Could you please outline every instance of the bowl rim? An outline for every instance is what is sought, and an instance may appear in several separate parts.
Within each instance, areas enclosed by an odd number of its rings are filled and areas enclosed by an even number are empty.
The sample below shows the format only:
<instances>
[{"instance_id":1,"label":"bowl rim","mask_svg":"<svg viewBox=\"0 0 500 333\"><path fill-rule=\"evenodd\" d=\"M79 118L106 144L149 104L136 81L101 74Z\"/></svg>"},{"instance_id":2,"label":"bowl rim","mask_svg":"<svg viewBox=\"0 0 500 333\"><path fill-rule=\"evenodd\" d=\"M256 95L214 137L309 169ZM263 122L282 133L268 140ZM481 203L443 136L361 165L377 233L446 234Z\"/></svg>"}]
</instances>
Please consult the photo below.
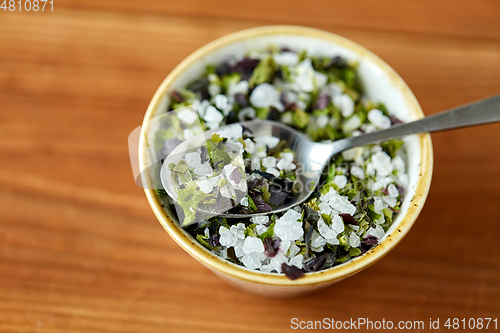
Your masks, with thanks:
<instances>
[{"instance_id":1,"label":"bowl rim","mask_svg":"<svg viewBox=\"0 0 500 333\"><path fill-rule=\"evenodd\" d=\"M177 244L193 257L213 270L224 275L251 283L272 286L311 286L334 282L351 276L375 263L394 248L409 231L419 215L429 191L433 168L433 152L430 134L419 134L421 152L420 175L415 192L407 212L397 229L392 233L386 236L385 240L364 254L338 266L322 271L307 273L301 279L291 280L281 274L265 273L240 266L229 262L205 249L192 238L184 233L168 215L162 207L154 189L149 189L146 185L144 190L148 201L155 215L162 226ZM156 115L157 110L172 85L184 70L210 53L227 45L247 39L263 36L285 34L319 38L342 46L374 62L402 93L406 103L415 119L423 118L424 114L412 91L400 76L387 64L377 56L362 46L348 39L326 31L308 27L284 25L272 25L252 28L235 32L217 39L203 46L191 54L172 70L160 85L153 97L147 109L142 126L139 143L139 163L142 171L148 164L148 159L145 136L147 122ZM148 184L149 180L143 173L142 177L143 184Z\"/></svg>"}]
</instances>

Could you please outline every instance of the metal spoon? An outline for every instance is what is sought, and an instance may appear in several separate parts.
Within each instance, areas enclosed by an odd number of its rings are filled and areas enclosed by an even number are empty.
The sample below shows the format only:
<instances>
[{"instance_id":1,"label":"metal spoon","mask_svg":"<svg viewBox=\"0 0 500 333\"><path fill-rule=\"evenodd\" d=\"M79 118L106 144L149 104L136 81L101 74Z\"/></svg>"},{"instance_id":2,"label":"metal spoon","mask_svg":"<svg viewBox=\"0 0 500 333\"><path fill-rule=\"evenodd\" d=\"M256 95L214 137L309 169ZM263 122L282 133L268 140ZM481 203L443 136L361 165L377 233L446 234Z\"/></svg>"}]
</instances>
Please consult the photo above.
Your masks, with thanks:
<instances>
[{"instance_id":1,"label":"metal spoon","mask_svg":"<svg viewBox=\"0 0 500 333\"><path fill-rule=\"evenodd\" d=\"M307 200L318 184L324 168L333 155L350 148L381 142L389 139L418 133L431 132L489 123L500 121L500 94L486 99L482 100L412 122L395 125L387 129L358 136L345 138L331 143L319 143L311 141L303 134L282 123L265 120L256 120L239 123L251 131L255 137L270 135L288 142L290 149L295 152L295 160L301 169L294 185L301 184L298 192L288 203L272 211L276 213L285 211ZM167 166L171 163L178 163L182 153L201 146L212 134L231 124L217 129L200 134L182 143L174 149L166 159L161 169L161 181L168 194L175 200L177 199L175 187L170 180L170 172ZM245 214L226 214L216 214L229 218L244 218L249 216ZM251 214L252 216L265 215L269 212Z\"/></svg>"}]
</instances>

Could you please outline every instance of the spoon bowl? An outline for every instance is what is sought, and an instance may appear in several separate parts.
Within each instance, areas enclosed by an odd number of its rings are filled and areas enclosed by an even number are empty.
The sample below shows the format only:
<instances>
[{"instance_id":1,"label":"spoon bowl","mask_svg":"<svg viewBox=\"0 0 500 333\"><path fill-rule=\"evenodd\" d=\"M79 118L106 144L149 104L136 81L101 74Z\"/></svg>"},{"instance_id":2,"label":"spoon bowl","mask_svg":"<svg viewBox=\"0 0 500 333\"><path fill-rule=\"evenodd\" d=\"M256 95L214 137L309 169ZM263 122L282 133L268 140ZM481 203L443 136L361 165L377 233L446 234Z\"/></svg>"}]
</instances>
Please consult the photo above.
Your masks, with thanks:
<instances>
[{"instance_id":1,"label":"spoon bowl","mask_svg":"<svg viewBox=\"0 0 500 333\"><path fill-rule=\"evenodd\" d=\"M437 131L500 121L500 95L492 97L424 118L413 122L399 124L386 129L362 135L349 137L330 143L317 143L312 141L304 135L285 124L267 120L256 120L239 123L256 137L265 136L272 136L287 142L287 146L295 153L295 161L297 165L297 178L294 182L293 187L295 193L289 201L273 210L274 213L283 212L307 200L318 184L325 166L333 155L349 148L375 143L402 136L419 133ZM177 164L187 152L200 147L215 133L225 130L234 124L221 127L215 130L204 132L185 141L178 145L167 157L161 168L160 176L162 184L169 195L177 202L177 196L174 182L168 166L172 163ZM236 214L224 212L214 211L199 211L206 214L222 216L228 218L247 218L250 214ZM257 213L252 213L251 216L268 215L269 211Z\"/></svg>"},{"instance_id":2,"label":"spoon bowl","mask_svg":"<svg viewBox=\"0 0 500 333\"><path fill-rule=\"evenodd\" d=\"M295 160L297 163L297 178L294 183L294 189L296 194L292 196L291 200L273 210L274 213L286 211L292 207L302 203L308 198L318 183L325 165L330 158L334 147L329 144L316 143L309 140L306 136L292 128L282 123L266 120L255 120L238 123L251 132L255 137L264 136L271 136L276 137L287 142L287 147L295 152ZM186 153L202 146L213 134L233 125L226 125L226 126L199 134L179 144L166 158L161 169L160 176L164 188L171 198L177 201L177 197L175 184L172 180L172 174L167 166L173 163L177 164ZM248 218L248 214L218 213L214 211L200 211L203 213L222 216L229 218ZM268 215L269 212L251 213L252 216Z\"/></svg>"}]
</instances>

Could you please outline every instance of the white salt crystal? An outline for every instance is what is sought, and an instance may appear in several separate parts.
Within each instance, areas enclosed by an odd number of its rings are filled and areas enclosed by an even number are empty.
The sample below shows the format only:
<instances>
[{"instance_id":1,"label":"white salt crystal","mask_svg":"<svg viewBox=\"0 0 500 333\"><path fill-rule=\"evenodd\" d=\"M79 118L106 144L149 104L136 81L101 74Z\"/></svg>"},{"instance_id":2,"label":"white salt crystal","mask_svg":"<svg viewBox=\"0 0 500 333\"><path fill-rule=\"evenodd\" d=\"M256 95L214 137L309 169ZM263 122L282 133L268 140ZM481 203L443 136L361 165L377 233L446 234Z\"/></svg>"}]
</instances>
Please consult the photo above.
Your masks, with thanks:
<instances>
[{"instance_id":1,"label":"white salt crystal","mask_svg":"<svg viewBox=\"0 0 500 333\"><path fill-rule=\"evenodd\" d=\"M281 238L282 241L288 241L286 240L294 241L300 238L303 234L302 223L296 221L302 215L292 210L288 210L281 218L277 220L274 228L274 232L277 237ZM293 212L299 216L297 217L292 214L288 213Z\"/></svg>"},{"instance_id":2,"label":"white salt crystal","mask_svg":"<svg viewBox=\"0 0 500 333\"><path fill-rule=\"evenodd\" d=\"M297 64L299 59L298 55L294 52L290 52L286 51L286 52L277 53L273 55L273 58L276 63L280 65L291 66L295 65Z\"/></svg>"},{"instance_id":3,"label":"white salt crystal","mask_svg":"<svg viewBox=\"0 0 500 333\"><path fill-rule=\"evenodd\" d=\"M343 189L347 184L347 178L343 175L338 175L333 178L333 182L341 189Z\"/></svg>"},{"instance_id":4,"label":"white salt crystal","mask_svg":"<svg viewBox=\"0 0 500 333\"><path fill-rule=\"evenodd\" d=\"M362 124L360 128L361 128L361 130L365 133L371 133L376 131L377 129L376 127L371 124Z\"/></svg>"},{"instance_id":5,"label":"white salt crystal","mask_svg":"<svg viewBox=\"0 0 500 333\"><path fill-rule=\"evenodd\" d=\"M377 224L376 228L369 228L365 236L372 235L378 238L379 242L385 234L385 232L382 226L378 225Z\"/></svg>"},{"instance_id":6,"label":"white salt crystal","mask_svg":"<svg viewBox=\"0 0 500 333\"><path fill-rule=\"evenodd\" d=\"M311 237L311 246L313 251L317 252L321 252L323 249L324 245L326 245L326 240L315 230L313 230Z\"/></svg>"},{"instance_id":7,"label":"white salt crystal","mask_svg":"<svg viewBox=\"0 0 500 333\"><path fill-rule=\"evenodd\" d=\"M352 204L350 202L347 198L337 194L332 197L332 198L329 202L330 206L335 210L341 213L346 213L351 215L355 215L354 214L356 210L356 207Z\"/></svg>"},{"instance_id":8,"label":"white salt crystal","mask_svg":"<svg viewBox=\"0 0 500 333\"><path fill-rule=\"evenodd\" d=\"M252 270L257 269L261 267L261 262L257 254L255 253L251 253L249 254L245 254L241 260L244 266Z\"/></svg>"},{"instance_id":9,"label":"white salt crystal","mask_svg":"<svg viewBox=\"0 0 500 333\"><path fill-rule=\"evenodd\" d=\"M268 265L262 265L259 269L260 271L265 273L269 273L273 270L270 264L266 264Z\"/></svg>"},{"instance_id":10,"label":"white salt crystal","mask_svg":"<svg viewBox=\"0 0 500 333\"><path fill-rule=\"evenodd\" d=\"M348 95L344 94L342 95L338 95L334 97L333 102L341 111L343 117L346 118L351 117L354 111L354 102ZM359 126L358 124L354 129L359 127L361 123L359 122ZM359 121L359 117L358 120Z\"/></svg>"},{"instance_id":11,"label":"white salt crystal","mask_svg":"<svg viewBox=\"0 0 500 333\"><path fill-rule=\"evenodd\" d=\"M251 160L251 168L254 170L260 170L261 166L260 165L260 161L258 157L253 157Z\"/></svg>"},{"instance_id":12,"label":"white salt crystal","mask_svg":"<svg viewBox=\"0 0 500 333\"><path fill-rule=\"evenodd\" d=\"M237 166L232 164L228 164L224 166L222 170L222 174L227 178L229 178L229 176L237 167Z\"/></svg>"},{"instance_id":13,"label":"white salt crystal","mask_svg":"<svg viewBox=\"0 0 500 333\"><path fill-rule=\"evenodd\" d=\"M275 168L276 166L276 158L272 156L268 156L262 160L262 164L266 169L271 168Z\"/></svg>"},{"instance_id":14,"label":"white salt crystal","mask_svg":"<svg viewBox=\"0 0 500 333\"><path fill-rule=\"evenodd\" d=\"M397 170L399 174L400 173L405 172L405 163L402 158L402 157L398 155L391 161L392 168L393 170Z\"/></svg>"},{"instance_id":15,"label":"white salt crystal","mask_svg":"<svg viewBox=\"0 0 500 333\"><path fill-rule=\"evenodd\" d=\"M271 149L276 147L280 141L279 138L268 135L263 135L265 136L260 136L256 138L255 139L255 140L259 147L263 147L266 146Z\"/></svg>"},{"instance_id":16,"label":"white salt crystal","mask_svg":"<svg viewBox=\"0 0 500 333\"><path fill-rule=\"evenodd\" d=\"M244 80L237 83L231 82L228 88L228 93L226 93L230 96L234 96L236 94L245 94L247 93L249 88L249 82Z\"/></svg>"},{"instance_id":17,"label":"white salt crystal","mask_svg":"<svg viewBox=\"0 0 500 333\"><path fill-rule=\"evenodd\" d=\"M243 257L245 254L244 250L243 252L243 248L244 240L242 239L237 239L234 246L235 255L239 258Z\"/></svg>"},{"instance_id":18,"label":"white salt crystal","mask_svg":"<svg viewBox=\"0 0 500 333\"><path fill-rule=\"evenodd\" d=\"M305 59L297 65L293 74L293 81L296 86L300 90L304 92L312 92L314 89L314 70L310 59Z\"/></svg>"},{"instance_id":19,"label":"white salt crystal","mask_svg":"<svg viewBox=\"0 0 500 333\"><path fill-rule=\"evenodd\" d=\"M375 231L376 229L378 239L380 240L384 237L385 233L385 232L382 226L378 225L377 224Z\"/></svg>"},{"instance_id":20,"label":"white salt crystal","mask_svg":"<svg viewBox=\"0 0 500 333\"><path fill-rule=\"evenodd\" d=\"M361 123L360 117L356 115L352 115L343 125L343 130L346 132L351 132L360 127Z\"/></svg>"},{"instance_id":21,"label":"white salt crystal","mask_svg":"<svg viewBox=\"0 0 500 333\"><path fill-rule=\"evenodd\" d=\"M297 166L293 163L288 163L285 167L285 171L289 172L295 170Z\"/></svg>"},{"instance_id":22,"label":"white salt crystal","mask_svg":"<svg viewBox=\"0 0 500 333\"><path fill-rule=\"evenodd\" d=\"M394 184L390 184L387 189L388 189L388 193L390 197L397 198L399 196L399 192L395 185Z\"/></svg>"},{"instance_id":23,"label":"white salt crystal","mask_svg":"<svg viewBox=\"0 0 500 333\"><path fill-rule=\"evenodd\" d=\"M366 174L367 176L371 176L375 175L375 170L372 163L370 162L369 162L366 167Z\"/></svg>"},{"instance_id":24,"label":"white salt crystal","mask_svg":"<svg viewBox=\"0 0 500 333\"><path fill-rule=\"evenodd\" d=\"M214 130L218 128L219 128L220 122L206 122L205 124L208 128L210 130Z\"/></svg>"},{"instance_id":25,"label":"white salt crystal","mask_svg":"<svg viewBox=\"0 0 500 333\"><path fill-rule=\"evenodd\" d=\"M338 234L344 231L344 224L342 219L339 215L335 215L332 219L330 227Z\"/></svg>"},{"instance_id":26,"label":"white salt crystal","mask_svg":"<svg viewBox=\"0 0 500 333\"><path fill-rule=\"evenodd\" d=\"M209 175L213 173L213 170L209 165L205 164L204 164L199 166L194 169L194 173L198 175Z\"/></svg>"},{"instance_id":27,"label":"white salt crystal","mask_svg":"<svg viewBox=\"0 0 500 333\"><path fill-rule=\"evenodd\" d=\"M288 162L283 159L283 158L278 161L278 162L275 166L280 170L284 170L288 163Z\"/></svg>"},{"instance_id":28,"label":"white salt crystal","mask_svg":"<svg viewBox=\"0 0 500 333\"><path fill-rule=\"evenodd\" d=\"M260 159L265 158L267 156L267 152L264 144L264 146L259 145L257 149L256 147L256 151L253 156L258 157Z\"/></svg>"},{"instance_id":29,"label":"white salt crystal","mask_svg":"<svg viewBox=\"0 0 500 333\"><path fill-rule=\"evenodd\" d=\"M250 96L249 100L251 104L255 107L260 108L268 108L272 106L282 105L280 101L280 93L275 86L268 83L263 83L255 87Z\"/></svg>"},{"instance_id":30,"label":"white salt crystal","mask_svg":"<svg viewBox=\"0 0 500 333\"><path fill-rule=\"evenodd\" d=\"M388 117L383 114L381 110L375 109L373 109L368 112L367 117L371 124L375 126L376 128L381 129L386 129L390 127L391 125L391 121Z\"/></svg>"},{"instance_id":31,"label":"white salt crystal","mask_svg":"<svg viewBox=\"0 0 500 333\"><path fill-rule=\"evenodd\" d=\"M193 168L199 167L201 164L201 160L200 153L194 152L192 153L186 153L188 154L184 155L184 159L189 166Z\"/></svg>"},{"instance_id":32,"label":"white salt crystal","mask_svg":"<svg viewBox=\"0 0 500 333\"><path fill-rule=\"evenodd\" d=\"M291 209L293 210L289 210L279 219L282 219L288 221L295 222L301 219L301 213L296 211L296 210ZM293 207L300 209L300 207L296 206L298 207Z\"/></svg>"},{"instance_id":33,"label":"white salt crystal","mask_svg":"<svg viewBox=\"0 0 500 333\"><path fill-rule=\"evenodd\" d=\"M219 230L220 237L219 241L222 246L230 247L235 245L237 239L234 233L230 231L230 230L223 226L221 226Z\"/></svg>"},{"instance_id":34,"label":"white salt crystal","mask_svg":"<svg viewBox=\"0 0 500 333\"><path fill-rule=\"evenodd\" d=\"M255 237L250 237L249 235L244 241L243 250L246 254L253 253L263 253L264 251L264 246L262 242L259 238Z\"/></svg>"},{"instance_id":35,"label":"white salt crystal","mask_svg":"<svg viewBox=\"0 0 500 333\"><path fill-rule=\"evenodd\" d=\"M293 242L290 246L289 251L289 256L293 258L294 257L300 252L300 247L298 246L294 243Z\"/></svg>"},{"instance_id":36,"label":"white salt crystal","mask_svg":"<svg viewBox=\"0 0 500 333\"><path fill-rule=\"evenodd\" d=\"M364 180L365 178L364 170L356 164L353 164L351 168L351 174L356 177L360 179L360 180Z\"/></svg>"},{"instance_id":37,"label":"white salt crystal","mask_svg":"<svg viewBox=\"0 0 500 333\"><path fill-rule=\"evenodd\" d=\"M210 105L206 110L204 117L204 119L206 122L215 123L220 123L224 118L224 117L215 107Z\"/></svg>"},{"instance_id":38,"label":"white salt crystal","mask_svg":"<svg viewBox=\"0 0 500 333\"><path fill-rule=\"evenodd\" d=\"M296 256L291 259L290 258L289 264L295 266L300 269L304 268L303 267L303 255L301 254Z\"/></svg>"},{"instance_id":39,"label":"white salt crystal","mask_svg":"<svg viewBox=\"0 0 500 333\"><path fill-rule=\"evenodd\" d=\"M352 247L358 247L360 244L360 238L357 234L353 232L350 236L349 239L349 245Z\"/></svg>"},{"instance_id":40,"label":"white salt crystal","mask_svg":"<svg viewBox=\"0 0 500 333\"><path fill-rule=\"evenodd\" d=\"M399 174L398 177L398 181L399 185L400 185L405 188L406 187L408 186L409 180L408 175L406 174Z\"/></svg>"},{"instance_id":41,"label":"white salt crystal","mask_svg":"<svg viewBox=\"0 0 500 333\"><path fill-rule=\"evenodd\" d=\"M242 178L238 184L237 184L232 180L230 180L230 184L234 186L232 187L236 190L243 191L241 192L246 192L248 188L247 187L247 183L246 179Z\"/></svg>"},{"instance_id":42,"label":"white salt crystal","mask_svg":"<svg viewBox=\"0 0 500 333\"><path fill-rule=\"evenodd\" d=\"M384 177L389 175L392 171L391 159L389 155L383 151L380 151L372 155L372 163L377 173L377 176L381 176Z\"/></svg>"},{"instance_id":43,"label":"white salt crystal","mask_svg":"<svg viewBox=\"0 0 500 333\"><path fill-rule=\"evenodd\" d=\"M195 183L200 187L200 189L201 191L207 194L211 192L213 188L213 185L211 181L209 180L202 180Z\"/></svg>"},{"instance_id":44,"label":"white salt crystal","mask_svg":"<svg viewBox=\"0 0 500 333\"><path fill-rule=\"evenodd\" d=\"M272 168L267 168L266 171L267 172L275 176L275 177L279 177L280 175L280 171L275 168L271 167Z\"/></svg>"},{"instance_id":45,"label":"white salt crystal","mask_svg":"<svg viewBox=\"0 0 500 333\"><path fill-rule=\"evenodd\" d=\"M379 214L381 213L383 208L385 208L383 200L379 197L374 197L374 209L375 213Z\"/></svg>"},{"instance_id":46,"label":"white salt crystal","mask_svg":"<svg viewBox=\"0 0 500 333\"><path fill-rule=\"evenodd\" d=\"M213 83L218 81L219 79L218 75L213 73L212 73L208 75L207 78L209 81L209 82Z\"/></svg>"},{"instance_id":47,"label":"white salt crystal","mask_svg":"<svg viewBox=\"0 0 500 333\"><path fill-rule=\"evenodd\" d=\"M227 198L231 198L236 196L234 189L230 184L226 184L226 185L220 188L220 192L221 196Z\"/></svg>"},{"instance_id":48,"label":"white salt crystal","mask_svg":"<svg viewBox=\"0 0 500 333\"><path fill-rule=\"evenodd\" d=\"M187 128L183 130L183 136L184 140L190 139L190 138L194 136L193 130L189 128Z\"/></svg>"},{"instance_id":49,"label":"white salt crystal","mask_svg":"<svg viewBox=\"0 0 500 333\"><path fill-rule=\"evenodd\" d=\"M332 240L336 238L338 234L338 233L327 225L326 224L322 218L321 217L318 221L318 229L320 234L327 240Z\"/></svg>"},{"instance_id":50,"label":"white salt crystal","mask_svg":"<svg viewBox=\"0 0 500 333\"><path fill-rule=\"evenodd\" d=\"M244 140L245 145L245 149L248 153L253 154L255 149L255 145L253 141L249 138L248 138Z\"/></svg>"},{"instance_id":51,"label":"white salt crystal","mask_svg":"<svg viewBox=\"0 0 500 333\"><path fill-rule=\"evenodd\" d=\"M281 241L279 247L280 252L283 252L281 253L286 254L288 251L292 243L290 240L285 240L287 241Z\"/></svg>"},{"instance_id":52,"label":"white salt crystal","mask_svg":"<svg viewBox=\"0 0 500 333\"><path fill-rule=\"evenodd\" d=\"M324 128L328 123L329 119L330 119L328 115L321 115L316 118L316 126L319 128Z\"/></svg>"},{"instance_id":53,"label":"white salt crystal","mask_svg":"<svg viewBox=\"0 0 500 333\"><path fill-rule=\"evenodd\" d=\"M221 93L221 89L219 85L214 83L212 83L208 85L208 91L210 95L210 96L214 96Z\"/></svg>"},{"instance_id":54,"label":"white salt crystal","mask_svg":"<svg viewBox=\"0 0 500 333\"><path fill-rule=\"evenodd\" d=\"M249 203L248 197L244 197L240 202L239 204L243 206L248 207Z\"/></svg>"},{"instance_id":55,"label":"white salt crystal","mask_svg":"<svg viewBox=\"0 0 500 333\"><path fill-rule=\"evenodd\" d=\"M363 153L363 147L356 147L349 149L345 150L341 153L343 158L347 161L351 161L356 159L356 157L361 156Z\"/></svg>"},{"instance_id":56,"label":"white salt crystal","mask_svg":"<svg viewBox=\"0 0 500 333\"><path fill-rule=\"evenodd\" d=\"M233 125L226 126L222 129L217 130L216 132L220 137L229 138L227 139L237 140L237 139L242 137L243 135L243 127L239 124L231 124Z\"/></svg>"},{"instance_id":57,"label":"white salt crystal","mask_svg":"<svg viewBox=\"0 0 500 333\"><path fill-rule=\"evenodd\" d=\"M259 224L255 226L255 231L257 235L260 235L266 232L268 228L264 225L263 224Z\"/></svg>"},{"instance_id":58,"label":"white salt crystal","mask_svg":"<svg viewBox=\"0 0 500 333\"><path fill-rule=\"evenodd\" d=\"M343 93L343 91L341 87L336 83L332 82L325 86L321 91L322 92L334 97L335 99L335 96L342 95Z\"/></svg>"},{"instance_id":59,"label":"white salt crystal","mask_svg":"<svg viewBox=\"0 0 500 333\"><path fill-rule=\"evenodd\" d=\"M316 85L317 88L319 89L323 88L326 84L328 80L327 74L326 76L325 74L315 71L314 70L314 74L313 74Z\"/></svg>"},{"instance_id":60,"label":"white salt crystal","mask_svg":"<svg viewBox=\"0 0 500 333\"><path fill-rule=\"evenodd\" d=\"M355 130L352 132L352 136L355 137L360 135L363 134L360 130Z\"/></svg>"},{"instance_id":61,"label":"white salt crystal","mask_svg":"<svg viewBox=\"0 0 500 333\"><path fill-rule=\"evenodd\" d=\"M354 161L355 163L356 164L361 167L364 165L364 159L362 155L362 154L360 155L355 157ZM363 153L364 155L364 151L363 149Z\"/></svg>"},{"instance_id":62,"label":"white salt crystal","mask_svg":"<svg viewBox=\"0 0 500 333\"><path fill-rule=\"evenodd\" d=\"M244 121L248 119L252 119L255 118L256 114L256 112L254 108L250 107L246 107L239 111L238 116L239 121Z\"/></svg>"},{"instance_id":63,"label":"white salt crystal","mask_svg":"<svg viewBox=\"0 0 500 333\"><path fill-rule=\"evenodd\" d=\"M330 215L331 211L331 208L328 202L327 201L323 201L318 205L320 209L320 213L323 214Z\"/></svg>"},{"instance_id":64,"label":"white salt crystal","mask_svg":"<svg viewBox=\"0 0 500 333\"><path fill-rule=\"evenodd\" d=\"M186 108L177 112L177 116L179 120L189 125L192 125L197 119L198 121L198 115L194 112L191 110Z\"/></svg>"},{"instance_id":65,"label":"white salt crystal","mask_svg":"<svg viewBox=\"0 0 500 333\"><path fill-rule=\"evenodd\" d=\"M397 202L397 199L393 197L389 196L384 196L382 199L391 207L392 207L396 206Z\"/></svg>"},{"instance_id":66,"label":"white salt crystal","mask_svg":"<svg viewBox=\"0 0 500 333\"><path fill-rule=\"evenodd\" d=\"M250 217L250 222L257 224L267 224L265 223L269 222L269 217L264 215L260 216L255 216L251 218Z\"/></svg>"},{"instance_id":67,"label":"white salt crystal","mask_svg":"<svg viewBox=\"0 0 500 333\"><path fill-rule=\"evenodd\" d=\"M214 97L214 100L216 108L224 112L222 113L225 115L226 115L231 111L232 107L226 95L219 94Z\"/></svg>"},{"instance_id":68,"label":"white salt crystal","mask_svg":"<svg viewBox=\"0 0 500 333\"><path fill-rule=\"evenodd\" d=\"M196 105L196 109L198 113L199 116L203 118L207 108L210 106L210 102L207 100L203 100L202 102Z\"/></svg>"},{"instance_id":69,"label":"white salt crystal","mask_svg":"<svg viewBox=\"0 0 500 333\"><path fill-rule=\"evenodd\" d=\"M281 267L283 263L288 263L288 258L285 257L282 253L278 253L273 259L272 257L270 264L273 269L279 273L281 273L282 272Z\"/></svg>"},{"instance_id":70,"label":"white salt crystal","mask_svg":"<svg viewBox=\"0 0 500 333\"><path fill-rule=\"evenodd\" d=\"M237 239L244 239L245 237L244 233L246 228L245 224L241 223L236 224L238 225L234 225L230 227L230 231L234 234Z\"/></svg>"}]
</instances>

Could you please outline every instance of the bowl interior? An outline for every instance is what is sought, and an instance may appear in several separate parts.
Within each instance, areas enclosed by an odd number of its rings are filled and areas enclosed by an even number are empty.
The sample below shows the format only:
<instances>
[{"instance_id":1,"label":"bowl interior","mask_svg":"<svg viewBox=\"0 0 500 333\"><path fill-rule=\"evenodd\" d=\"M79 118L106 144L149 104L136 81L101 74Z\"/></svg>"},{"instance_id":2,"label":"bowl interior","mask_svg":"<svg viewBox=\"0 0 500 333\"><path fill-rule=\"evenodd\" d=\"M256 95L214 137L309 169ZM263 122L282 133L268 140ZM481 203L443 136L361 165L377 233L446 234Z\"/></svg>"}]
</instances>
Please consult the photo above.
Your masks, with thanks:
<instances>
[{"instance_id":1,"label":"bowl interior","mask_svg":"<svg viewBox=\"0 0 500 333\"><path fill-rule=\"evenodd\" d=\"M169 94L173 90L184 87L203 73L208 64L217 64L230 57L245 54L254 50L260 50L272 45L279 47L286 47L299 51L305 49L311 54L323 56L341 56L349 60L358 61L358 71L361 81L364 97L385 104L388 110L402 120L406 122L424 117L419 104L403 80L385 63L366 49L342 37L312 29L296 27L263 27L244 31L224 37L198 50L181 63L162 83L151 103L145 118L145 122L155 116L167 111L170 100ZM374 262L390 250L408 231L415 220L425 199L430 181L432 156L429 135L413 135L404 138L407 155L407 170L409 181L400 212L380 244L368 253L341 265L333 267L327 271L338 271L336 276L349 273L341 267L351 265L352 274ZM268 279L265 283L303 283L316 273L308 273L304 278L288 282L285 277L275 274L262 273L229 263L222 259L213 255L194 240L190 242L178 238L170 232L176 227L175 235L181 233L190 240L190 235L175 224L171 210L165 213L164 208L158 207L158 200L154 200L152 190L145 190L155 213L164 227L179 244L198 260L219 271L221 267L233 267L226 274L234 274L239 270L239 277L263 281L258 275L272 277L272 281ZM148 165L147 154L140 153L142 166ZM223 261L226 265L219 265L218 261ZM200 250L206 254L200 257ZM415 205L417 198L419 205Z\"/></svg>"}]
</instances>

